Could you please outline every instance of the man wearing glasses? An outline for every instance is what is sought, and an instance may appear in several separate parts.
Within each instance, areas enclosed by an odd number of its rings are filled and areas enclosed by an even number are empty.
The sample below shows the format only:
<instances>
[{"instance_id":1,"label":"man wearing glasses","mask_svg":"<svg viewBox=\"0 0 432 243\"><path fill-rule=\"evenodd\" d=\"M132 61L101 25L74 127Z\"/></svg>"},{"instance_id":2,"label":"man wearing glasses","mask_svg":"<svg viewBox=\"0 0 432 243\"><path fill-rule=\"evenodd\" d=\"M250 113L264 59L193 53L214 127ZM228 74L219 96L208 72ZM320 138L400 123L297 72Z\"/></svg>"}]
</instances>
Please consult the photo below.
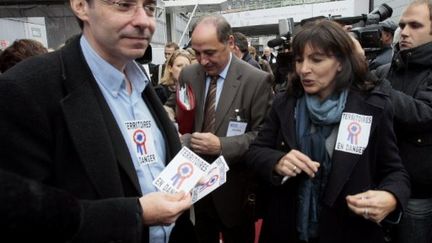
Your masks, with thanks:
<instances>
[{"instance_id":1,"label":"man wearing glasses","mask_svg":"<svg viewBox=\"0 0 432 243\"><path fill-rule=\"evenodd\" d=\"M143 55L150 42L155 29L155 19L158 9L155 1L145 0L70 0L71 7L82 29L82 34L59 51L32 59L18 65L0 77L0 134L2 138L0 145L0 167L67 191L81 200L83 207L83 222L73 242L195 242L187 212L192 200L187 192L170 195L157 191L152 182L181 147L175 129L165 112L149 82L148 77L133 60Z\"/></svg>"}]
</instances>

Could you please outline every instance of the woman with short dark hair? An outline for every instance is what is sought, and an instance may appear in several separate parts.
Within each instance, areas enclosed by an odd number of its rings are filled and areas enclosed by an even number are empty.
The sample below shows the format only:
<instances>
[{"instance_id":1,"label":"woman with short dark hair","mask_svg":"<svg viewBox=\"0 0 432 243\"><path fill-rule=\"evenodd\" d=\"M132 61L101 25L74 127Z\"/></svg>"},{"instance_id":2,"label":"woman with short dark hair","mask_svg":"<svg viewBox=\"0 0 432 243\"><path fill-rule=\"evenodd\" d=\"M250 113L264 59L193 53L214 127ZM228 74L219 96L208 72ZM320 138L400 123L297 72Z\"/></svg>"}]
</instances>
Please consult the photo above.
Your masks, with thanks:
<instances>
[{"instance_id":1,"label":"woman with short dark hair","mask_svg":"<svg viewBox=\"0 0 432 243\"><path fill-rule=\"evenodd\" d=\"M408 176L401 163L393 129L393 115L388 96L373 90L377 81L368 77L367 65L363 57L357 52L352 39L338 24L327 20L308 24L293 38L293 53L295 60L295 73L287 92L279 94L274 101L271 110L263 127L246 155L246 161L260 176L270 184L268 202L264 215L261 242L384 242L386 223L397 223L410 194L410 188Z\"/></svg>"}]
</instances>

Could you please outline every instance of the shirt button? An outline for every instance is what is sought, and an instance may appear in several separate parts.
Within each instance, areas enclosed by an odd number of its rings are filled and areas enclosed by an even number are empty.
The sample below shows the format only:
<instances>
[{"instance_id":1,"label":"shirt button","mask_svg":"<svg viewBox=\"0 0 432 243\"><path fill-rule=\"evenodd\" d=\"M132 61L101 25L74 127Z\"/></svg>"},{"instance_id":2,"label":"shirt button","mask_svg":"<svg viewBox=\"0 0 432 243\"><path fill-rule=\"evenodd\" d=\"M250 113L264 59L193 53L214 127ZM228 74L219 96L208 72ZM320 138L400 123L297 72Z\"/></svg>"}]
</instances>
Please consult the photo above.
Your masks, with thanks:
<instances>
[{"instance_id":1,"label":"shirt button","mask_svg":"<svg viewBox=\"0 0 432 243\"><path fill-rule=\"evenodd\" d=\"M422 139L417 139L418 144L419 143L422 143Z\"/></svg>"},{"instance_id":2,"label":"shirt button","mask_svg":"<svg viewBox=\"0 0 432 243\"><path fill-rule=\"evenodd\" d=\"M281 142L281 146L284 146L286 144L283 142Z\"/></svg>"},{"instance_id":3,"label":"shirt button","mask_svg":"<svg viewBox=\"0 0 432 243\"><path fill-rule=\"evenodd\" d=\"M111 92L112 96L117 97L118 96L118 92L117 91L113 91Z\"/></svg>"}]
</instances>

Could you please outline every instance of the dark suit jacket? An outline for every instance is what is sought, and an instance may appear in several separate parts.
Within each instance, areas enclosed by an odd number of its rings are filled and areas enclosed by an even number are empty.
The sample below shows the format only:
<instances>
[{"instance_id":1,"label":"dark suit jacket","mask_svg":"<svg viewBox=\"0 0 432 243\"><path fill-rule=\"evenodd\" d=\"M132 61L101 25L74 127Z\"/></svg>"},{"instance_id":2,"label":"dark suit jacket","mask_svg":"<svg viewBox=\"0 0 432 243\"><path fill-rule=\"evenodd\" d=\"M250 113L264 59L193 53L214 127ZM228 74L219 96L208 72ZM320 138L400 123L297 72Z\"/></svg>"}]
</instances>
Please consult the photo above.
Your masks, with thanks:
<instances>
[{"instance_id":1,"label":"dark suit jacket","mask_svg":"<svg viewBox=\"0 0 432 243\"><path fill-rule=\"evenodd\" d=\"M75 240L79 242L100 242L120 240L122 242L148 242L148 227L143 226L140 206L137 199L141 194L137 176L128 150L117 124L83 56L77 37L73 42L59 51L30 59L19 64L0 77L0 112L3 116L0 120L0 149L1 167L52 186L66 190L81 200L88 200L81 229ZM175 129L167 116L150 84L144 91L142 96L152 113L165 138L167 162L173 157L180 148L179 140ZM178 222L179 228L188 220ZM173 236L178 235L174 231Z\"/></svg>"},{"instance_id":2,"label":"dark suit jacket","mask_svg":"<svg viewBox=\"0 0 432 243\"><path fill-rule=\"evenodd\" d=\"M247 194L246 189L248 185L247 172L242 163L242 156L247 150L250 143L255 137L259 128L262 123L267 112L270 107L272 98L271 83L271 75L262 71L237 58L233 54L231 63L223 87L216 110L215 125L215 135L220 138L222 150L222 154L225 158L230 168L227 177L227 181L223 186L212 193L213 200L222 221L226 226L231 227L240 223L245 217L244 206ZM204 111L206 91L206 73L200 64L195 64L185 67L182 71L179 78L179 82L189 82L191 85L196 98L196 109L194 131L201 132L204 118ZM241 117L248 122L247 132L242 135L231 137L226 137L227 130L230 119L235 118L235 109L239 109ZM212 162L214 158L209 158L207 162Z\"/></svg>"},{"instance_id":3,"label":"dark suit jacket","mask_svg":"<svg viewBox=\"0 0 432 243\"><path fill-rule=\"evenodd\" d=\"M321 213L319 234L321 242L384 242L383 229L376 224L352 213L348 208L345 197L369 190L384 190L392 193L398 201L398 213L406 205L409 195L409 179L400 159L393 129L393 117L391 105L387 97L377 93L366 95L351 91L348 96L344 112L348 112L371 116L373 117L368 146L362 155L353 154L334 150L332 158L332 168L322 201L323 209ZM297 242L296 220L297 216L297 192L299 177L307 175L303 174L295 178L290 178L281 186L282 177L275 174L273 168L286 153L293 149L298 149L296 138L294 112L297 99L282 92L275 99L270 113L257 138L252 144L246 156L246 161L261 177L269 182L269 191L268 206L265 214L260 242Z\"/></svg>"},{"instance_id":4,"label":"dark suit jacket","mask_svg":"<svg viewBox=\"0 0 432 243\"><path fill-rule=\"evenodd\" d=\"M81 222L81 206L76 198L65 192L49 187L43 185L34 181L26 179L15 174L0 170L0 216L0 239L5 242L29 242L33 241L44 242L65 242L71 240L78 230Z\"/></svg>"}]
</instances>

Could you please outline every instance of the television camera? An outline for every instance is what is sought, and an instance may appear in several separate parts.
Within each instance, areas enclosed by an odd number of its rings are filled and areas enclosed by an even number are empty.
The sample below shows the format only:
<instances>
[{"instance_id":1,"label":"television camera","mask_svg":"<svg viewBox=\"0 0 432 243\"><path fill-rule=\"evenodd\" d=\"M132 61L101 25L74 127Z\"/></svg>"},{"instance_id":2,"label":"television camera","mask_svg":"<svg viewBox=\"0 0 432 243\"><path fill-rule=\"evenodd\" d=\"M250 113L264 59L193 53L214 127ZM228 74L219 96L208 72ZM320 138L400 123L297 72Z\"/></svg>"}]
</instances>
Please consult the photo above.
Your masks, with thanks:
<instances>
[{"instance_id":1,"label":"television camera","mask_svg":"<svg viewBox=\"0 0 432 243\"><path fill-rule=\"evenodd\" d=\"M363 14L359 16L351 17L344 17L330 16L329 19L333 20L341 24L346 25L351 25L353 29L350 29L351 34L358 40L365 51L367 59L372 59L382 50L383 46L381 39L381 34L382 28L379 24L379 22L383 21L391 16L393 11L391 7L384 3L377 8L372 11L368 14Z\"/></svg>"},{"instance_id":2,"label":"television camera","mask_svg":"<svg viewBox=\"0 0 432 243\"><path fill-rule=\"evenodd\" d=\"M358 40L365 51L367 59L374 59L379 53L383 47L381 40L381 34L382 28L378 23L392 16L393 10L390 6L384 3L369 13L358 16L351 17L329 16L330 17L320 16L314 17L302 20L300 23L301 26L309 22L316 21L320 19L329 19L344 25L350 25L353 27L350 31L353 36ZM277 65L276 70L274 74L276 83L282 83L286 81L286 77L289 72L293 71L293 66L291 48L291 38L294 32L294 22L292 18L279 20L279 30L280 36L267 42L268 46L275 49L278 53L276 61Z\"/></svg>"},{"instance_id":3,"label":"television camera","mask_svg":"<svg viewBox=\"0 0 432 243\"><path fill-rule=\"evenodd\" d=\"M283 19L279 20L279 33L283 33L274 39L268 41L267 46L274 49L279 53L276 57L276 64L274 68L272 67L275 83L279 85L276 86L280 86L280 84L286 84L288 74L293 71L293 62L292 64L293 57L291 51L291 39L294 28L294 22L292 17L287 19ZM284 88L281 89L276 91L283 91ZM278 89L277 87L274 89Z\"/></svg>"}]
</instances>

